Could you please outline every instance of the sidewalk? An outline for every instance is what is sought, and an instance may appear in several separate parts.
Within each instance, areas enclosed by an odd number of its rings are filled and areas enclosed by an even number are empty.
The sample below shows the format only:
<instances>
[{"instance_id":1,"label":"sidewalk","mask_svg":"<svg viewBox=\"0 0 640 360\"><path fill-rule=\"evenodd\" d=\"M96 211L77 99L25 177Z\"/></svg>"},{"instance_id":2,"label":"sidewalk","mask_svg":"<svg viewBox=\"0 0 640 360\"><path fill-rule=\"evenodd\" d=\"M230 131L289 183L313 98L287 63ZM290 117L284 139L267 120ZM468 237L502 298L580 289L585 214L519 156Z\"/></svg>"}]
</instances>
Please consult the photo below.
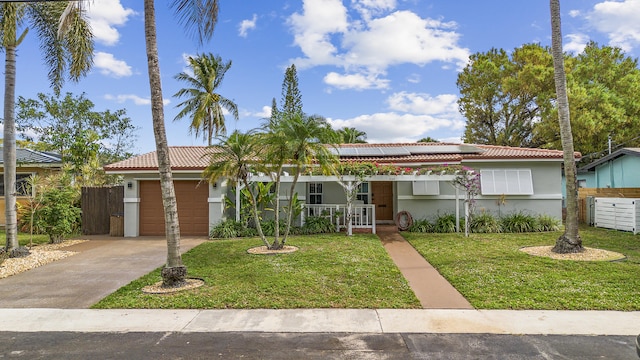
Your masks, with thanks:
<instances>
[{"instance_id":1,"label":"sidewalk","mask_svg":"<svg viewBox=\"0 0 640 360\"><path fill-rule=\"evenodd\" d=\"M525 311L503 310L450 310L338 309L301 309L279 310L264 309L248 310L144 310L32 309L0 309L0 332L181 332L185 333L202 332L267 332L290 333L419 333L565 335L606 335L637 336L640 331L640 312L594 311Z\"/></svg>"},{"instance_id":2,"label":"sidewalk","mask_svg":"<svg viewBox=\"0 0 640 360\"><path fill-rule=\"evenodd\" d=\"M430 264L401 236L395 225L384 225L378 227L377 234L387 252L408 282L424 309L473 309L472 305Z\"/></svg>"}]
</instances>

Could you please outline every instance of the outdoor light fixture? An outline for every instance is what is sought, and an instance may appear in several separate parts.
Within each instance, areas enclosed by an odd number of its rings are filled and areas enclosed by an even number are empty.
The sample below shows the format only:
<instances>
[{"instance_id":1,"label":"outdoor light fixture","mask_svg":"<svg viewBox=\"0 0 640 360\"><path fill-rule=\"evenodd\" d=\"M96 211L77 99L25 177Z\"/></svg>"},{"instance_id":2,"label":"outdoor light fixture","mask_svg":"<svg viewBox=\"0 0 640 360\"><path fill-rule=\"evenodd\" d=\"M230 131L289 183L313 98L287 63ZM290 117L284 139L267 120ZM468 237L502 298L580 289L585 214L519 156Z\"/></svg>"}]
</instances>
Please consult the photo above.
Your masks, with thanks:
<instances>
[{"instance_id":1,"label":"outdoor light fixture","mask_svg":"<svg viewBox=\"0 0 640 360\"><path fill-rule=\"evenodd\" d=\"M132 189L133 188L133 184L130 180L127 184L127 188L130 189Z\"/></svg>"},{"instance_id":2,"label":"outdoor light fixture","mask_svg":"<svg viewBox=\"0 0 640 360\"><path fill-rule=\"evenodd\" d=\"M217 188L217 182L214 182L212 185L212 186L214 189Z\"/></svg>"}]
</instances>

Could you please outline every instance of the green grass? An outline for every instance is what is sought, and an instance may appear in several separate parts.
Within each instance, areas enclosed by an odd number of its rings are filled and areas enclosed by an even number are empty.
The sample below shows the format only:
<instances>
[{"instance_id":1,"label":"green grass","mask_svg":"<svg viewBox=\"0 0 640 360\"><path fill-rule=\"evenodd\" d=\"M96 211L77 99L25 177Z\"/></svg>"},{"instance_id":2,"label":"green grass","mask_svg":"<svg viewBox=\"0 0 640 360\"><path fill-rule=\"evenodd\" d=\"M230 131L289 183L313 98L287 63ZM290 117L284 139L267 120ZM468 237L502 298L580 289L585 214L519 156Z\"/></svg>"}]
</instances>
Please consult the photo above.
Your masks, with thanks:
<instances>
[{"instance_id":1,"label":"green grass","mask_svg":"<svg viewBox=\"0 0 640 360\"><path fill-rule=\"evenodd\" d=\"M561 232L502 234L471 234L469 238L455 234L434 234L402 233L418 251L478 309L547 309L570 310L609 310L640 311L640 236L625 232L585 227L580 230L584 246L619 252L627 256L627 260L612 262L587 262L560 260L532 256L517 250L524 246L553 245Z\"/></svg>"},{"instance_id":2,"label":"green grass","mask_svg":"<svg viewBox=\"0 0 640 360\"><path fill-rule=\"evenodd\" d=\"M32 240L34 245L49 243L49 239L48 235L40 234L34 234ZM20 246L30 246L30 241L31 235L27 233L18 233L17 238L18 236L18 241ZM3 247L6 243L6 234L4 230L0 230L0 237L2 240Z\"/></svg>"},{"instance_id":3,"label":"green grass","mask_svg":"<svg viewBox=\"0 0 640 360\"><path fill-rule=\"evenodd\" d=\"M287 244L299 247L296 253L275 255L252 255L245 252L249 248L262 245L260 239L219 240L207 242L191 250L182 257L190 276L205 279L205 285L197 289L166 295L150 295L141 292L142 287L158 282L161 276L158 269L118 290L96 304L93 308L162 308L241 309L264 308L275 309L298 308L420 308L419 302L375 235L357 234L350 238L342 234L292 237Z\"/></svg>"}]
</instances>

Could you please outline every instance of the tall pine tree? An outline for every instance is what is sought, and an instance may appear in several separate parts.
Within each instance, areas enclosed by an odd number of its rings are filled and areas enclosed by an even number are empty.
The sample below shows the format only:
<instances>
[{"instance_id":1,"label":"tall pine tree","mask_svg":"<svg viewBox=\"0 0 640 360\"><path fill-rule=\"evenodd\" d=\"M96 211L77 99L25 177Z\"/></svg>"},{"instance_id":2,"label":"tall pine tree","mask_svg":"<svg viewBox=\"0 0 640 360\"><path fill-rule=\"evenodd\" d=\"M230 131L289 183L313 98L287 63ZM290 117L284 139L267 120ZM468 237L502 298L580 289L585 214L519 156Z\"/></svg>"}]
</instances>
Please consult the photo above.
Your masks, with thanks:
<instances>
[{"instance_id":1,"label":"tall pine tree","mask_svg":"<svg viewBox=\"0 0 640 360\"><path fill-rule=\"evenodd\" d=\"M292 115L296 114L303 115L302 106L302 97L298 85L298 80L296 68L294 64L286 69L285 76L282 87L282 102L283 106L281 111L285 114Z\"/></svg>"}]
</instances>

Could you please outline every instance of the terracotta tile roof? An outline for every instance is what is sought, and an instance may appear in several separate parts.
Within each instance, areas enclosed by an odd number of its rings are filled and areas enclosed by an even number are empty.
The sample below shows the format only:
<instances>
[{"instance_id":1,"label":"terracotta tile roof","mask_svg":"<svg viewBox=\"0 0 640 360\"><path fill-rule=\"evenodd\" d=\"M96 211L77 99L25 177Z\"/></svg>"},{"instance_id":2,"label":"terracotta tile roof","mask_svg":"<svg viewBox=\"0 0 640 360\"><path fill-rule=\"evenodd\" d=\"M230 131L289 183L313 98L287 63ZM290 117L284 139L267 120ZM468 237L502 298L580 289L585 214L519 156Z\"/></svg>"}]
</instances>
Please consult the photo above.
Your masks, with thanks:
<instances>
[{"instance_id":1,"label":"terracotta tile roof","mask_svg":"<svg viewBox=\"0 0 640 360\"><path fill-rule=\"evenodd\" d=\"M173 170L203 170L208 164L208 154L211 154L216 149L203 146L171 146L169 149L169 154L172 167ZM117 173L118 171L151 170L158 170L158 164L157 157L155 151L140 155L115 163L104 166L104 170L107 172Z\"/></svg>"},{"instance_id":2,"label":"terracotta tile roof","mask_svg":"<svg viewBox=\"0 0 640 360\"><path fill-rule=\"evenodd\" d=\"M366 155L342 156L340 161L362 161L369 162L406 164L425 163L459 163L466 160L517 160L528 159L555 160L562 161L563 157L562 150L553 150L486 145L439 143L389 143L385 144L341 144L339 148L362 149ZM169 149L173 170L203 170L208 164L207 155L216 149L203 146L174 146ZM112 173L149 170L157 170L156 152L151 152L116 163L104 166L105 171ZM375 148L386 149L392 155L384 156L369 155ZM405 148L405 155L397 155L400 151L395 152L400 148Z\"/></svg>"}]
</instances>

